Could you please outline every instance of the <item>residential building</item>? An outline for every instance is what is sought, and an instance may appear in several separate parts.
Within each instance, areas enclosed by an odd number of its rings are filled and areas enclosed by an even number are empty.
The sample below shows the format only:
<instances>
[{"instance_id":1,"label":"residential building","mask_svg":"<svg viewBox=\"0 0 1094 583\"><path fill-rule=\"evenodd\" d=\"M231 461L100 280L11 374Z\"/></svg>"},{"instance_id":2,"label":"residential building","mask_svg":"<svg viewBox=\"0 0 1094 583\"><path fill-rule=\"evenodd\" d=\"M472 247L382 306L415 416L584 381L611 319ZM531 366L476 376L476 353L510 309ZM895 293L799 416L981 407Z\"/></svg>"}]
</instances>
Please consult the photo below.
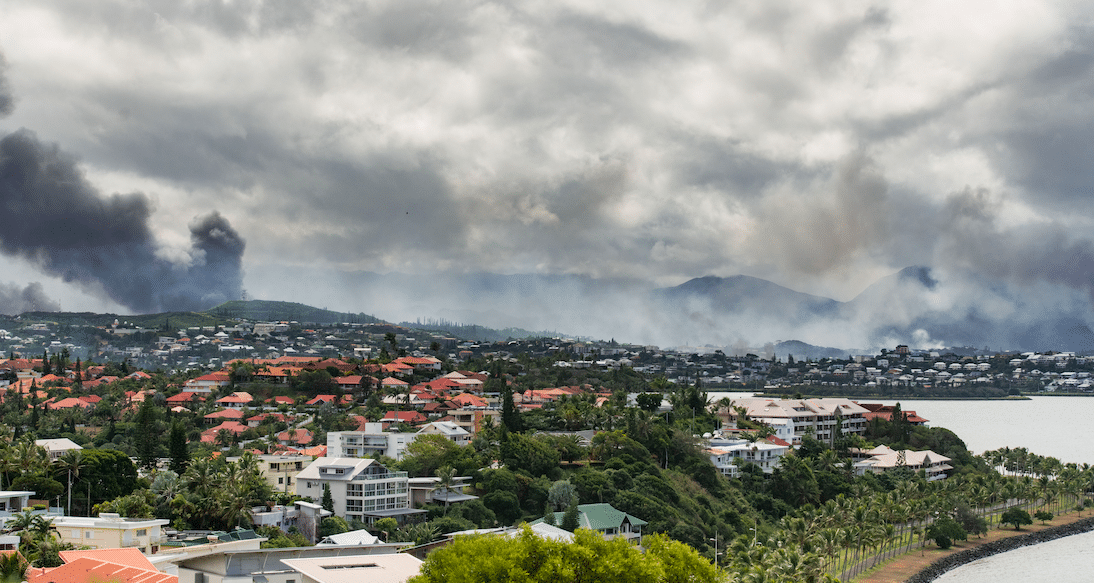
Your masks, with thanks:
<instances>
[{"instance_id":1,"label":"residential building","mask_svg":"<svg viewBox=\"0 0 1094 583\"><path fill-rule=\"evenodd\" d=\"M774 425L782 425L789 422L793 430L793 445L800 445L802 437L809 432L816 439L825 443L831 444L835 437L837 428L845 435L864 435L866 427L865 409L849 399L839 398L829 398L798 400L791 399L744 398L733 400L733 407L721 410L729 419L736 422L738 406L744 408L749 419Z\"/></svg>"},{"instance_id":2,"label":"residential building","mask_svg":"<svg viewBox=\"0 0 1094 583\"><path fill-rule=\"evenodd\" d=\"M601 533L607 539L621 537L641 545L641 527L647 524L647 522L617 509L606 503L596 504L578 504L578 528L583 528ZM555 512L555 523L561 525L565 512ZM543 522L542 517L530 523L534 525Z\"/></svg>"},{"instance_id":3,"label":"residential building","mask_svg":"<svg viewBox=\"0 0 1094 583\"><path fill-rule=\"evenodd\" d=\"M319 457L297 475L296 493L317 502L322 499L324 486L329 487L334 506L334 515L371 523L380 518L391 517L403 522L407 517L425 512L410 508L409 487L407 473L390 471L376 460L341 457Z\"/></svg>"},{"instance_id":4,"label":"residential building","mask_svg":"<svg viewBox=\"0 0 1094 583\"><path fill-rule=\"evenodd\" d=\"M854 464L856 475L862 475L869 471L875 473L880 473L893 470L899 467L905 467L915 472L924 471L928 482L947 478L947 471L954 468L948 464L952 459L929 450L916 451L908 450L893 450L885 446L879 446L871 450L858 454L870 456Z\"/></svg>"},{"instance_id":5,"label":"residential building","mask_svg":"<svg viewBox=\"0 0 1094 583\"><path fill-rule=\"evenodd\" d=\"M397 460L402 459L408 444L416 438L417 433L385 432L381 423L365 423L365 431L328 432L327 437L327 457L364 458L380 455L390 457Z\"/></svg>"},{"instance_id":6,"label":"residential building","mask_svg":"<svg viewBox=\"0 0 1094 583\"><path fill-rule=\"evenodd\" d=\"M156 552L163 541L162 527L170 523L167 519L145 519L123 518L117 513L100 513L99 517L85 517L59 516L54 518L53 525L61 543L70 543L78 547L86 547L94 549L121 548L136 547L149 554Z\"/></svg>"},{"instance_id":7,"label":"residential building","mask_svg":"<svg viewBox=\"0 0 1094 583\"><path fill-rule=\"evenodd\" d=\"M744 439L723 440L719 441L706 450L712 463L722 474L732 478L740 477L740 466L749 463L756 464L767 474L771 474L778 466L782 458L790 449L789 444L777 438L770 440L758 440L751 442Z\"/></svg>"},{"instance_id":8,"label":"residential building","mask_svg":"<svg viewBox=\"0 0 1094 583\"><path fill-rule=\"evenodd\" d=\"M50 462L55 461L61 457L67 452L73 450L80 450L84 448L67 438L56 438L54 439L41 439L35 440L35 445L45 448L49 456Z\"/></svg>"}]
</instances>

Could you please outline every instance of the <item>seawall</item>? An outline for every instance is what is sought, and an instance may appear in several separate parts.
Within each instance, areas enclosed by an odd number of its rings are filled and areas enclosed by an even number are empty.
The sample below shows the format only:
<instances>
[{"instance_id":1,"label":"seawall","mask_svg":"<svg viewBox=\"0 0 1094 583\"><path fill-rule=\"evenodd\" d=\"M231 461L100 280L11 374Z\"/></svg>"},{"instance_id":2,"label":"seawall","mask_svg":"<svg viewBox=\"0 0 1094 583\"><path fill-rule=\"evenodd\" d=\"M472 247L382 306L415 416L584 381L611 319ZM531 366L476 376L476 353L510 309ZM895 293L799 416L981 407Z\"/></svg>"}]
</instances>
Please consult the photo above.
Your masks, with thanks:
<instances>
[{"instance_id":1,"label":"seawall","mask_svg":"<svg viewBox=\"0 0 1094 583\"><path fill-rule=\"evenodd\" d=\"M1023 535L1014 536L981 545L974 548L949 555L934 562L915 575L905 581L907 583L926 583L934 580L943 574L955 568L973 561L1000 553L1061 538L1094 530L1094 516L1068 524Z\"/></svg>"}]
</instances>

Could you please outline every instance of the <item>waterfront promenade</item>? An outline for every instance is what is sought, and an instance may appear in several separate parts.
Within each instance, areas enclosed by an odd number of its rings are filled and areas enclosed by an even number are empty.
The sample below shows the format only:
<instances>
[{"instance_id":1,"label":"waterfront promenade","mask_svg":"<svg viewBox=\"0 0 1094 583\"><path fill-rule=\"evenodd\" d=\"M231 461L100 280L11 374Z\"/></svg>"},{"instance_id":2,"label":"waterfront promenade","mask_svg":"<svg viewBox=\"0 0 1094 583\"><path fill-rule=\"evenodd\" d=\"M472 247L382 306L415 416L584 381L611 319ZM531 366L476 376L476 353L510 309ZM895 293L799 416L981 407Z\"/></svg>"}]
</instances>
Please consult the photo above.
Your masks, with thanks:
<instances>
[{"instance_id":1,"label":"waterfront promenade","mask_svg":"<svg viewBox=\"0 0 1094 583\"><path fill-rule=\"evenodd\" d=\"M901 583L909 580L936 561L955 554L1015 536L1022 536L1072 524L1079 521L1094 518L1094 512L1086 509L1083 513L1074 512L1055 518L1043 525L1038 521L1031 525L1023 526L1022 530L1017 531L1008 526L993 529L982 537L971 536L969 540L956 543L951 549L943 550L931 544L922 549L917 549L895 558L853 579L854 583Z\"/></svg>"}]
</instances>

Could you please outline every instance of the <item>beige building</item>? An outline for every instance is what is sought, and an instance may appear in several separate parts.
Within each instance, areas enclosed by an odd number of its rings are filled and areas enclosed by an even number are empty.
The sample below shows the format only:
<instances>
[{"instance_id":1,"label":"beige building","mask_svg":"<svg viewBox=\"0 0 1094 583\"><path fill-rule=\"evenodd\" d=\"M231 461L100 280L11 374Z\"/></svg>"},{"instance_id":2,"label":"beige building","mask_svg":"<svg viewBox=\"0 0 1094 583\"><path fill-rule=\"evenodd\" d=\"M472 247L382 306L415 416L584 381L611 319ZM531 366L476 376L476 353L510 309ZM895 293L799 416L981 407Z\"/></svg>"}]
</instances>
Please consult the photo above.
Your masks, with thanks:
<instances>
[{"instance_id":1,"label":"beige building","mask_svg":"<svg viewBox=\"0 0 1094 583\"><path fill-rule=\"evenodd\" d=\"M55 518L52 522L61 543L70 543L78 547L86 547L94 549L125 548L138 548L148 554L156 552L163 540L162 527L170 523L165 519L145 519L121 518L117 513L102 513L97 517L83 517L61 516Z\"/></svg>"}]
</instances>

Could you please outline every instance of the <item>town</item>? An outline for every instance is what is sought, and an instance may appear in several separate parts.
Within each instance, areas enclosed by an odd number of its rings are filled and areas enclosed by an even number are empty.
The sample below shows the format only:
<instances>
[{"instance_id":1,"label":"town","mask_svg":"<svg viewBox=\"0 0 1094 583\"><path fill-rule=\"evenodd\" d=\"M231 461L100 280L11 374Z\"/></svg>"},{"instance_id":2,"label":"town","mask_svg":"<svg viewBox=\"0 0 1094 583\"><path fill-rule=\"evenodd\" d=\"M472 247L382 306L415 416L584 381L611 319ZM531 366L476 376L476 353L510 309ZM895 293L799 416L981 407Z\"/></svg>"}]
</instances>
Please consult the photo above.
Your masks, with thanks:
<instances>
[{"instance_id":1,"label":"town","mask_svg":"<svg viewBox=\"0 0 1094 583\"><path fill-rule=\"evenodd\" d=\"M101 325L12 320L0 331L3 438L0 518L9 534L0 544L18 552L27 582L115 577L125 567L131 578L154 577L167 583L247 576L280 583L331 581L363 568L376 581L426 580L428 561L488 536L517 543L527 533L566 545L592 544L582 532L648 551L682 545L696 570L716 578L774 560L795 528L823 537L856 530L854 516L899 495L929 514L928 503L952 488L992 486L1020 505L1047 504L1032 483L1003 476L996 470L1032 462L1031 454L972 457L958 437L906 409L846 395L968 394L971 388L1005 398L1039 391L1090 392L1089 360L1071 353L984 354L910 349L906 346L845 359L726 353L715 348L677 350L560 337L470 341L447 332L379 322L232 321L173 329L167 320L151 329L117 318ZM937 538L938 544L987 527L978 509L952 510L961 532L927 536L935 521L909 512L892 532L868 532L803 553L813 558L786 571L787 581L827 575L844 580L884 554ZM1050 501L1088 504L1079 468L1044 463L1059 491ZM767 558L750 555L749 544L774 548Z\"/></svg>"}]
</instances>

